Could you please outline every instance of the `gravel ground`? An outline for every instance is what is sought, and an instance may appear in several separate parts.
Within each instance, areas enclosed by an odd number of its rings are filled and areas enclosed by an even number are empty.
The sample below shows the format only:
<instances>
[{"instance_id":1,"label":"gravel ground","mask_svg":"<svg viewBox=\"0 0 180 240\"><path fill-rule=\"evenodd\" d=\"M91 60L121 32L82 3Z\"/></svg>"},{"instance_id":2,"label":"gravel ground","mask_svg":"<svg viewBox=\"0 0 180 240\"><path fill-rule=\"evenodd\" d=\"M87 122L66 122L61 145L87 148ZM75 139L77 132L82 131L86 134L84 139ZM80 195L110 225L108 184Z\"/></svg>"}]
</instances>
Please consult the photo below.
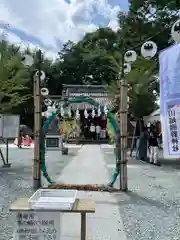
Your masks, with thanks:
<instances>
[{"instance_id":1,"label":"gravel ground","mask_svg":"<svg viewBox=\"0 0 180 240\"><path fill-rule=\"evenodd\" d=\"M33 149L10 149L9 156L9 160L12 164L11 168L7 169L3 168L0 168L0 240L7 240L12 238L13 230L15 223L15 214L9 213L10 204L16 199L20 197L30 197L33 192L32 185L32 169ZM59 176L64 167L76 156L78 152L77 148L70 149L69 150L69 155L63 155L63 157L59 151L47 151L47 162L48 172L50 176L53 176L53 180L56 180ZM43 184L47 184L44 179L43 180Z\"/></svg>"},{"instance_id":2,"label":"gravel ground","mask_svg":"<svg viewBox=\"0 0 180 240\"><path fill-rule=\"evenodd\" d=\"M126 194L123 193L119 199L119 210L123 220L124 230L126 231L128 240L145 240L149 239L156 240L180 240L180 174L179 163L170 165L169 163L159 167L154 166L137 160L131 159L128 165L128 180L129 192ZM111 175L114 165L115 160L112 149L103 149L106 163L109 174ZM118 188L118 181L116 186Z\"/></svg>"}]
</instances>

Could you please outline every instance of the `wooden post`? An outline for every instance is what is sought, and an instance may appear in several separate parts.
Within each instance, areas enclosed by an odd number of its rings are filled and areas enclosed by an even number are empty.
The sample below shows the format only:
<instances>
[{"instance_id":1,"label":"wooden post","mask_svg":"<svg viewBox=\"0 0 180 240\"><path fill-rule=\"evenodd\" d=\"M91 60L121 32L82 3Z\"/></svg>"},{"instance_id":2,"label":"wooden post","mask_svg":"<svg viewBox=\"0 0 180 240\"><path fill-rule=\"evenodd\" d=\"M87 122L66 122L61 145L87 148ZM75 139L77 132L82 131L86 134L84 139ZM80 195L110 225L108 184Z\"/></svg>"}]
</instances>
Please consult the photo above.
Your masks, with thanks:
<instances>
[{"instance_id":1,"label":"wooden post","mask_svg":"<svg viewBox=\"0 0 180 240\"><path fill-rule=\"evenodd\" d=\"M86 213L81 213L81 238L79 239L83 240L86 240Z\"/></svg>"},{"instance_id":2,"label":"wooden post","mask_svg":"<svg viewBox=\"0 0 180 240\"><path fill-rule=\"evenodd\" d=\"M41 108L41 103L40 86L41 68L40 70L41 58L41 50L39 50L37 55L39 66L39 70L38 68L39 73L37 77L35 74L34 79L34 157L33 176L33 185L34 189L39 189L41 186L41 174L40 165L41 161L40 156L40 140L41 122L41 117L42 113Z\"/></svg>"},{"instance_id":3,"label":"wooden post","mask_svg":"<svg viewBox=\"0 0 180 240\"><path fill-rule=\"evenodd\" d=\"M7 138L6 140L6 165L10 164L9 163L9 142Z\"/></svg>"},{"instance_id":4,"label":"wooden post","mask_svg":"<svg viewBox=\"0 0 180 240\"><path fill-rule=\"evenodd\" d=\"M126 80L124 77L124 55L123 53L122 60L122 71L121 76L120 95L120 126L121 140L120 149L121 147L121 152L120 171L120 190L122 191L126 191L128 190L127 177L127 100L128 94L127 96L128 90L128 85Z\"/></svg>"}]
</instances>

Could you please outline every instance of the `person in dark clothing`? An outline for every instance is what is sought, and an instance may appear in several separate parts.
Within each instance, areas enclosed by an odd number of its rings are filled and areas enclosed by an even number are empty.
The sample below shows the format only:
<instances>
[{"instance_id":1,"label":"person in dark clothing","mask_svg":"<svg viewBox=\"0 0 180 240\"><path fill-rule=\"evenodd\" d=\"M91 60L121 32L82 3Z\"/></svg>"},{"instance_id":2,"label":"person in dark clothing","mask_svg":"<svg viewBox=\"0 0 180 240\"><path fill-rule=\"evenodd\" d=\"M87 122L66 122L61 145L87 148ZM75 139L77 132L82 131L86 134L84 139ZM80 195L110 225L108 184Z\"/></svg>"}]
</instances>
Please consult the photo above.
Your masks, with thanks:
<instances>
[{"instance_id":1,"label":"person in dark clothing","mask_svg":"<svg viewBox=\"0 0 180 240\"><path fill-rule=\"evenodd\" d=\"M150 155L149 160L150 158L150 163L156 165L160 165L158 159L159 146L158 145L158 135L156 133L155 129L152 129L151 133L150 131L149 141L149 145Z\"/></svg>"},{"instance_id":2,"label":"person in dark clothing","mask_svg":"<svg viewBox=\"0 0 180 240\"><path fill-rule=\"evenodd\" d=\"M148 136L148 130L146 126L145 127L144 125L143 130L140 135L138 147L138 154L137 154L139 159L142 160L146 161L147 159L147 152Z\"/></svg>"},{"instance_id":3,"label":"person in dark clothing","mask_svg":"<svg viewBox=\"0 0 180 240\"><path fill-rule=\"evenodd\" d=\"M23 131L20 130L18 138L18 145L17 143L18 148L22 148L23 136Z\"/></svg>"}]
</instances>

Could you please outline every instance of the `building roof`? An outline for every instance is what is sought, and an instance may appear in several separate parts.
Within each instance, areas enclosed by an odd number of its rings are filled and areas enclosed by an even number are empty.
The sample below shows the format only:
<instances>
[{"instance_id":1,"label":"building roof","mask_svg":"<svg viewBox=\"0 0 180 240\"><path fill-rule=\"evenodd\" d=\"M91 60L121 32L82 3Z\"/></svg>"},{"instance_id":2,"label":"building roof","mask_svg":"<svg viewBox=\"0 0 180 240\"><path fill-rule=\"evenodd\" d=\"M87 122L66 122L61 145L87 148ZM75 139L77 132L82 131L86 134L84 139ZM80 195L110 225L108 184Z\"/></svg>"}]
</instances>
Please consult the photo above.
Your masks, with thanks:
<instances>
[{"instance_id":1,"label":"building roof","mask_svg":"<svg viewBox=\"0 0 180 240\"><path fill-rule=\"evenodd\" d=\"M100 96L101 97L89 97L91 98L95 101L101 106L102 106L106 105L108 109L109 108L112 108L113 106L112 98L108 97L104 97ZM76 110L77 108L81 110L82 109L92 109L92 104L85 102L81 102L83 103L71 103L70 105L72 108L72 110ZM52 96L54 97L50 97L50 98L53 102L54 103L58 105L59 105L63 103L63 100L59 97ZM70 96L69 100L71 98ZM72 98L74 98L73 96Z\"/></svg>"},{"instance_id":2,"label":"building roof","mask_svg":"<svg viewBox=\"0 0 180 240\"><path fill-rule=\"evenodd\" d=\"M149 115L150 116L156 116L160 115L160 109L158 109L156 110Z\"/></svg>"},{"instance_id":3,"label":"building roof","mask_svg":"<svg viewBox=\"0 0 180 240\"><path fill-rule=\"evenodd\" d=\"M106 108L111 108L113 107L112 100L108 97L93 97L93 98L101 107L106 105L108 107ZM77 109L77 108L81 110L82 109L91 109L93 105L89 103L83 102L81 103L72 103L70 104L73 110Z\"/></svg>"},{"instance_id":4,"label":"building roof","mask_svg":"<svg viewBox=\"0 0 180 240\"><path fill-rule=\"evenodd\" d=\"M70 88L79 88L77 87L86 88L101 88L105 89L104 86L105 85L76 85L66 84L62 84L63 87Z\"/></svg>"}]
</instances>

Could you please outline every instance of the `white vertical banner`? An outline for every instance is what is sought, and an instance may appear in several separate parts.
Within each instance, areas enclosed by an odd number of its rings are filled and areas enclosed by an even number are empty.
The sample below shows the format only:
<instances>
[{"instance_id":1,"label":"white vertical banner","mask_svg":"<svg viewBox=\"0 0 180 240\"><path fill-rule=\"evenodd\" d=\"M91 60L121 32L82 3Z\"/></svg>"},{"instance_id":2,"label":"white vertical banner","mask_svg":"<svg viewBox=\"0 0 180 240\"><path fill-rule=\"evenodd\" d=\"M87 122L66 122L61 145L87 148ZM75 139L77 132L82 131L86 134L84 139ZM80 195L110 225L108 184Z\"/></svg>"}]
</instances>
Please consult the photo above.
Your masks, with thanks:
<instances>
[{"instance_id":1,"label":"white vertical banner","mask_svg":"<svg viewBox=\"0 0 180 240\"><path fill-rule=\"evenodd\" d=\"M163 148L164 158L169 158L171 159L180 157L180 44L176 44L161 52L159 56L160 70L160 111L162 128L163 144Z\"/></svg>"}]
</instances>

